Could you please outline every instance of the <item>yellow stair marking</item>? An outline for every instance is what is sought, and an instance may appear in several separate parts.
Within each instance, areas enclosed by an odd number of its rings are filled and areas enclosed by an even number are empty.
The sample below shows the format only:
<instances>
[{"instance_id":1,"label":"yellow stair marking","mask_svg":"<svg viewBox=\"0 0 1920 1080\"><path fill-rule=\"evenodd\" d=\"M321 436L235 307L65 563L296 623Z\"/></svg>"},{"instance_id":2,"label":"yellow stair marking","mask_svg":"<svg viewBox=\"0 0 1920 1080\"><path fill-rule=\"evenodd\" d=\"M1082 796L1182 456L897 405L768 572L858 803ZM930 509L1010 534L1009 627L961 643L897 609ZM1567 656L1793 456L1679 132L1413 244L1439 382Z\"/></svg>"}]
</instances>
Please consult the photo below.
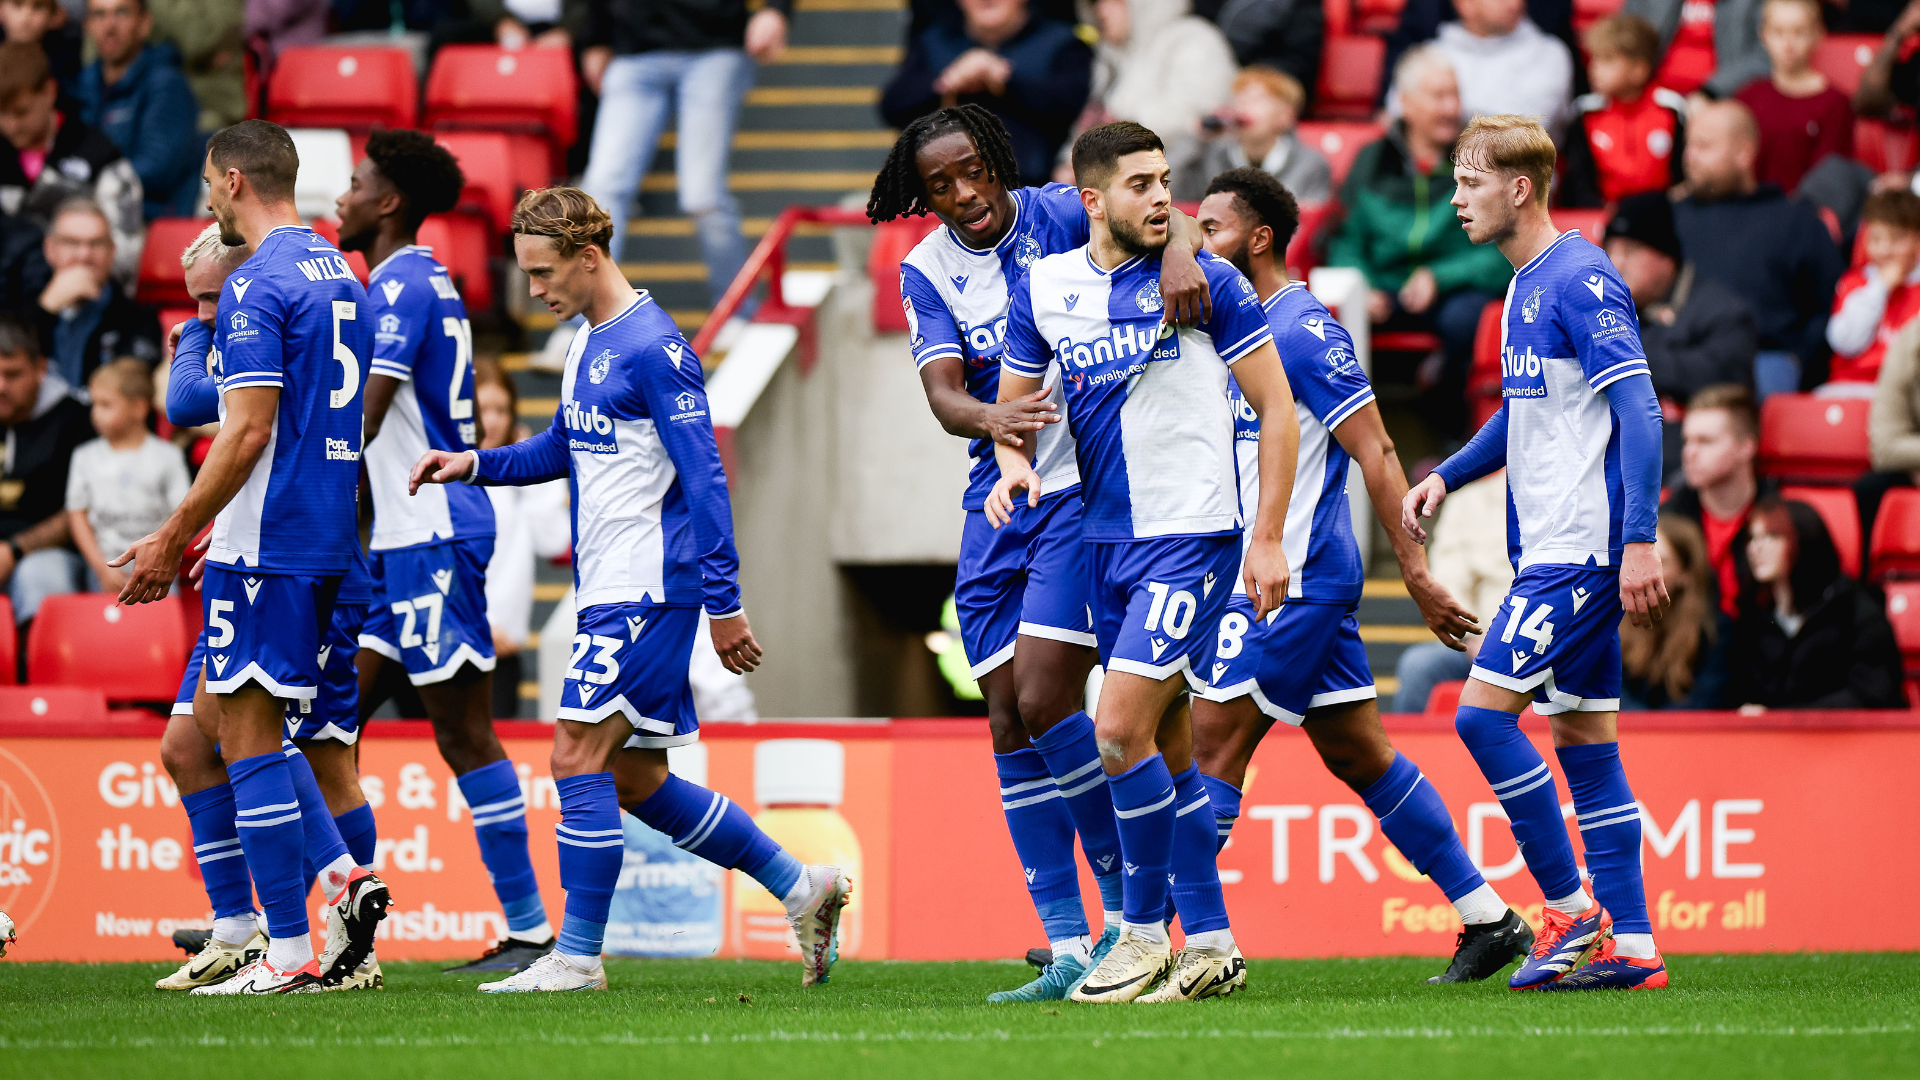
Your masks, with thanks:
<instances>
[{"instance_id":1,"label":"yellow stair marking","mask_svg":"<svg viewBox=\"0 0 1920 1080\"><path fill-rule=\"evenodd\" d=\"M907 5L901 0L797 0L795 7L796 12L853 11L887 11L904 9Z\"/></svg>"},{"instance_id":2,"label":"yellow stair marking","mask_svg":"<svg viewBox=\"0 0 1920 1080\"><path fill-rule=\"evenodd\" d=\"M1423 625L1419 626L1399 625L1363 625L1360 626L1360 635L1364 642L1372 644L1414 644L1437 640L1429 629Z\"/></svg>"},{"instance_id":3,"label":"yellow stair marking","mask_svg":"<svg viewBox=\"0 0 1920 1080\"><path fill-rule=\"evenodd\" d=\"M872 105L879 101L881 91L878 86L868 87L758 87L749 91L745 103L750 106L856 105Z\"/></svg>"},{"instance_id":4,"label":"yellow stair marking","mask_svg":"<svg viewBox=\"0 0 1920 1080\"><path fill-rule=\"evenodd\" d=\"M735 150L788 150L891 149L896 134L890 130L856 131L823 130L819 131L737 131L731 144ZM661 145L664 149L677 147L677 132L667 132L662 137Z\"/></svg>"},{"instance_id":5,"label":"yellow stair marking","mask_svg":"<svg viewBox=\"0 0 1920 1080\"><path fill-rule=\"evenodd\" d=\"M1403 580L1399 578L1383 578L1381 579L1366 579L1363 585L1363 598L1407 598L1409 595Z\"/></svg>"},{"instance_id":6,"label":"yellow stair marking","mask_svg":"<svg viewBox=\"0 0 1920 1080\"><path fill-rule=\"evenodd\" d=\"M878 64L895 65L901 62L904 50L898 46L802 46L789 48L774 62L781 65L796 64Z\"/></svg>"},{"instance_id":7,"label":"yellow stair marking","mask_svg":"<svg viewBox=\"0 0 1920 1080\"><path fill-rule=\"evenodd\" d=\"M533 597L535 601L558 601L562 599L570 586L566 583L551 582L549 583L535 583L533 590Z\"/></svg>"}]
</instances>

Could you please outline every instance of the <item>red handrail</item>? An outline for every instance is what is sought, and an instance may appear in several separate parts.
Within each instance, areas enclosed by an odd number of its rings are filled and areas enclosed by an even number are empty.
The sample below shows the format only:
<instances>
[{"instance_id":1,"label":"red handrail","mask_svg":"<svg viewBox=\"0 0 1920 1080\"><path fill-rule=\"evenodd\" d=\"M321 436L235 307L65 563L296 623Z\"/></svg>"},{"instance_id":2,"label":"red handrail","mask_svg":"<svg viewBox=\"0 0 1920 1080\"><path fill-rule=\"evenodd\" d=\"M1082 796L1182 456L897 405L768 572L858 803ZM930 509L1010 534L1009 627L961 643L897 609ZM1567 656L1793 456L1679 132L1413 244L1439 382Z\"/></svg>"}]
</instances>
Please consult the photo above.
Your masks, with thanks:
<instances>
[{"instance_id":1,"label":"red handrail","mask_svg":"<svg viewBox=\"0 0 1920 1080\"><path fill-rule=\"evenodd\" d=\"M786 261L786 245L796 227L803 222L845 226L872 226L864 212L833 207L789 206L778 215L737 274L691 343L695 355L704 357L723 325L732 317L762 276L770 274L768 296L762 310L762 318L786 313L782 280Z\"/></svg>"}]
</instances>

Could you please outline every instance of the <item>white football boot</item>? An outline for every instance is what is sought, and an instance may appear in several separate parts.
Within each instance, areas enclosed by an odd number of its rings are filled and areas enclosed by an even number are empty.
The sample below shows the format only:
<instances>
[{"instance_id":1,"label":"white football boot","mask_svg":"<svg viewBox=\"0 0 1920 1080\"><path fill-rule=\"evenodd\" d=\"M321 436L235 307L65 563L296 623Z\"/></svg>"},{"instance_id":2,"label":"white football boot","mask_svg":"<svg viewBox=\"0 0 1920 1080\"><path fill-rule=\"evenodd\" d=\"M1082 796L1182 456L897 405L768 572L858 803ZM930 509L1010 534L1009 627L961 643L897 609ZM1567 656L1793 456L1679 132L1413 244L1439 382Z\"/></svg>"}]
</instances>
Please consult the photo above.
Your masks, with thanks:
<instances>
[{"instance_id":1,"label":"white football boot","mask_svg":"<svg viewBox=\"0 0 1920 1080\"><path fill-rule=\"evenodd\" d=\"M489 993L551 992L608 989L608 982L600 958L593 958L590 970L579 970L561 953L551 952L537 959L523 971L501 980L479 984L478 990Z\"/></svg>"},{"instance_id":2,"label":"white football boot","mask_svg":"<svg viewBox=\"0 0 1920 1080\"><path fill-rule=\"evenodd\" d=\"M225 981L243 968L264 956L268 945L266 936L256 931L248 941L238 945L225 944L211 938L202 950L183 964L176 972L156 982L155 987L160 990L188 990Z\"/></svg>"},{"instance_id":3,"label":"white football boot","mask_svg":"<svg viewBox=\"0 0 1920 1080\"><path fill-rule=\"evenodd\" d=\"M1112 949L1083 984L1070 995L1070 1000L1091 1003L1123 1003L1133 1001L1167 973L1173 964L1170 942L1151 942L1124 928Z\"/></svg>"},{"instance_id":4,"label":"white football boot","mask_svg":"<svg viewBox=\"0 0 1920 1080\"><path fill-rule=\"evenodd\" d=\"M264 955L260 959L243 967L228 980L215 984L198 986L188 991L192 995L260 995L315 992L321 988L321 975L317 962L310 959L304 966L285 972L275 969Z\"/></svg>"},{"instance_id":5,"label":"white football boot","mask_svg":"<svg viewBox=\"0 0 1920 1080\"><path fill-rule=\"evenodd\" d=\"M1136 999L1138 1003L1154 1003L1196 1001L1212 997L1225 997L1246 984L1246 970L1244 958L1237 945L1227 954L1221 955L1185 947L1176 955L1172 970L1159 988Z\"/></svg>"},{"instance_id":6,"label":"white football boot","mask_svg":"<svg viewBox=\"0 0 1920 1080\"><path fill-rule=\"evenodd\" d=\"M803 967L802 987L809 987L828 982L833 964L837 961L838 929L842 913L852 894L853 884L840 868L826 865L804 866L797 887L798 896L787 905L788 920L800 948Z\"/></svg>"}]
</instances>

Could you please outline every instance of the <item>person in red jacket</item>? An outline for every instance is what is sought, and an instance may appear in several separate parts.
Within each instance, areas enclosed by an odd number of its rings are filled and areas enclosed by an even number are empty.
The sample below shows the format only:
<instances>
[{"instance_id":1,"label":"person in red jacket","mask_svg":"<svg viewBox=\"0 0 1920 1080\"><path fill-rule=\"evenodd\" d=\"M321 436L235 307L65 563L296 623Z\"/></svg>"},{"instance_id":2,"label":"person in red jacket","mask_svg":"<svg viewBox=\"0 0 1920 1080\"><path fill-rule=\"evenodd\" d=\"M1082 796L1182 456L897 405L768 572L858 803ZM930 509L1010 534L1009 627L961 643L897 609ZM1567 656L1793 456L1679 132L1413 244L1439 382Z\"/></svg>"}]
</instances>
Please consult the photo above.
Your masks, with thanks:
<instances>
[{"instance_id":1,"label":"person in red jacket","mask_svg":"<svg viewBox=\"0 0 1920 1080\"><path fill-rule=\"evenodd\" d=\"M1734 95L1752 111L1760 129L1760 149L1754 168L1759 181L1776 183L1791 196L1807 173L1824 158L1833 154L1852 156L1854 117L1849 97L1832 86L1827 78L1811 66L1811 59L1824 35L1821 9L1817 0L1768 0L1762 10L1760 35L1772 67L1770 76L1752 81Z\"/></svg>"},{"instance_id":2,"label":"person in red jacket","mask_svg":"<svg viewBox=\"0 0 1920 1080\"><path fill-rule=\"evenodd\" d=\"M1825 333L1833 354L1829 381L1814 392L1830 396L1871 397L1888 343L1920 313L1920 196L1906 190L1882 191L1869 196L1862 209L1862 224L1866 232L1867 262L1842 276Z\"/></svg>"},{"instance_id":3,"label":"person in red jacket","mask_svg":"<svg viewBox=\"0 0 1920 1080\"><path fill-rule=\"evenodd\" d=\"M1557 193L1560 206L1595 207L1613 204L1630 195L1667 189L1682 180L1681 161L1685 135L1685 98L1667 89L1649 87L1659 52L1659 32L1647 21L1635 15L1615 15L1593 25L1583 38L1592 92L1576 100L1577 116L1566 140L1565 167Z\"/></svg>"}]
</instances>

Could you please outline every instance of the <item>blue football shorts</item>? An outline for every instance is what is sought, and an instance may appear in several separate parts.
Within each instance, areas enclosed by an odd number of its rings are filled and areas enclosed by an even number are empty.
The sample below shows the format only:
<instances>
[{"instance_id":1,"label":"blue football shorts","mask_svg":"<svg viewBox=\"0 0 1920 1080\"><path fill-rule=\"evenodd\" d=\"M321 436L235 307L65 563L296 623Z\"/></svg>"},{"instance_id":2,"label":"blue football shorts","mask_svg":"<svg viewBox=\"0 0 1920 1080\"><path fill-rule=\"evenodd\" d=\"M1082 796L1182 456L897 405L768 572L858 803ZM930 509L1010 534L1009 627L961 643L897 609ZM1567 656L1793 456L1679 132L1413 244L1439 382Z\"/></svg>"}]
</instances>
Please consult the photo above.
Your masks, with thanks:
<instances>
[{"instance_id":1,"label":"blue football shorts","mask_svg":"<svg viewBox=\"0 0 1920 1080\"><path fill-rule=\"evenodd\" d=\"M355 660L357 639L369 606L364 602L337 601L320 657L322 673L320 693L313 698L289 701L286 717L289 738L296 740L333 740L350 746L358 739L358 674ZM207 630L203 627L186 667L172 710L172 715L194 715L194 699L206 655Z\"/></svg>"},{"instance_id":2,"label":"blue football shorts","mask_svg":"<svg viewBox=\"0 0 1920 1080\"><path fill-rule=\"evenodd\" d=\"M1356 616L1357 604L1319 603L1291 600L1263 620L1254 619L1254 604L1245 595L1235 595L1218 624L1209 686L1199 696L1211 701L1226 702L1249 694L1265 716L1299 727L1308 710L1378 697Z\"/></svg>"},{"instance_id":3,"label":"blue football shorts","mask_svg":"<svg viewBox=\"0 0 1920 1080\"><path fill-rule=\"evenodd\" d=\"M485 597L485 570L493 551L492 537L477 537L372 553L369 562L376 581L374 602L357 644L403 665L415 686L446 681L469 663L482 672L494 670L495 656Z\"/></svg>"},{"instance_id":4,"label":"blue football shorts","mask_svg":"<svg viewBox=\"0 0 1920 1080\"><path fill-rule=\"evenodd\" d=\"M294 701L316 697L322 680L320 655L342 576L264 573L209 563L202 584L205 620L204 655L207 689L213 693L233 693L250 682L261 686L277 697Z\"/></svg>"},{"instance_id":5,"label":"blue football shorts","mask_svg":"<svg viewBox=\"0 0 1920 1080\"><path fill-rule=\"evenodd\" d=\"M1088 592L1089 574L1087 546L1081 537L1081 497L1078 487L1045 497L1037 508L1017 500L1012 521L996 530L988 522L984 511L968 511L963 529L954 596L963 641L975 680L1011 660L1017 636L1039 637L1094 647Z\"/></svg>"},{"instance_id":6,"label":"blue football shorts","mask_svg":"<svg viewBox=\"0 0 1920 1080\"><path fill-rule=\"evenodd\" d=\"M689 678L691 651L699 625L700 608L642 603L597 604L579 611L557 718L593 724L619 713L635 728L625 748L662 749L697 742L699 729Z\"/></svg>"},{"instance_id":7,"label":"blue football shorts","mask_svg":"<svg viewBox=\"0 0 1920 1080\"><path fill-rule=\"evenodd\" d=\"M1605 712L1618 710L1622 672L1619 626L1623 612L1619 597L1619 569L1537 564L1522 570L1513 582L1509 594L1491 620L1470 674L1472 678L1534 696L1539 713L1572 711Z\"/></svg>"},{"instance_id":8,"label":"blue football shorts","mask_svg":"<svg viewBox=\"0 0 1920 1080\"><path fill-rule=\"evenodd\" d=\"M1093 613L1101 661L1111 671L1126 671L1159 681L1183 672L1193 691L1205 690L1215 647L1215 632L1231 598L1241 559L1241 536L1237 533L1222 536L1165 538L1088 544L1093 572Z\"/></svg>"}]
</instances>

